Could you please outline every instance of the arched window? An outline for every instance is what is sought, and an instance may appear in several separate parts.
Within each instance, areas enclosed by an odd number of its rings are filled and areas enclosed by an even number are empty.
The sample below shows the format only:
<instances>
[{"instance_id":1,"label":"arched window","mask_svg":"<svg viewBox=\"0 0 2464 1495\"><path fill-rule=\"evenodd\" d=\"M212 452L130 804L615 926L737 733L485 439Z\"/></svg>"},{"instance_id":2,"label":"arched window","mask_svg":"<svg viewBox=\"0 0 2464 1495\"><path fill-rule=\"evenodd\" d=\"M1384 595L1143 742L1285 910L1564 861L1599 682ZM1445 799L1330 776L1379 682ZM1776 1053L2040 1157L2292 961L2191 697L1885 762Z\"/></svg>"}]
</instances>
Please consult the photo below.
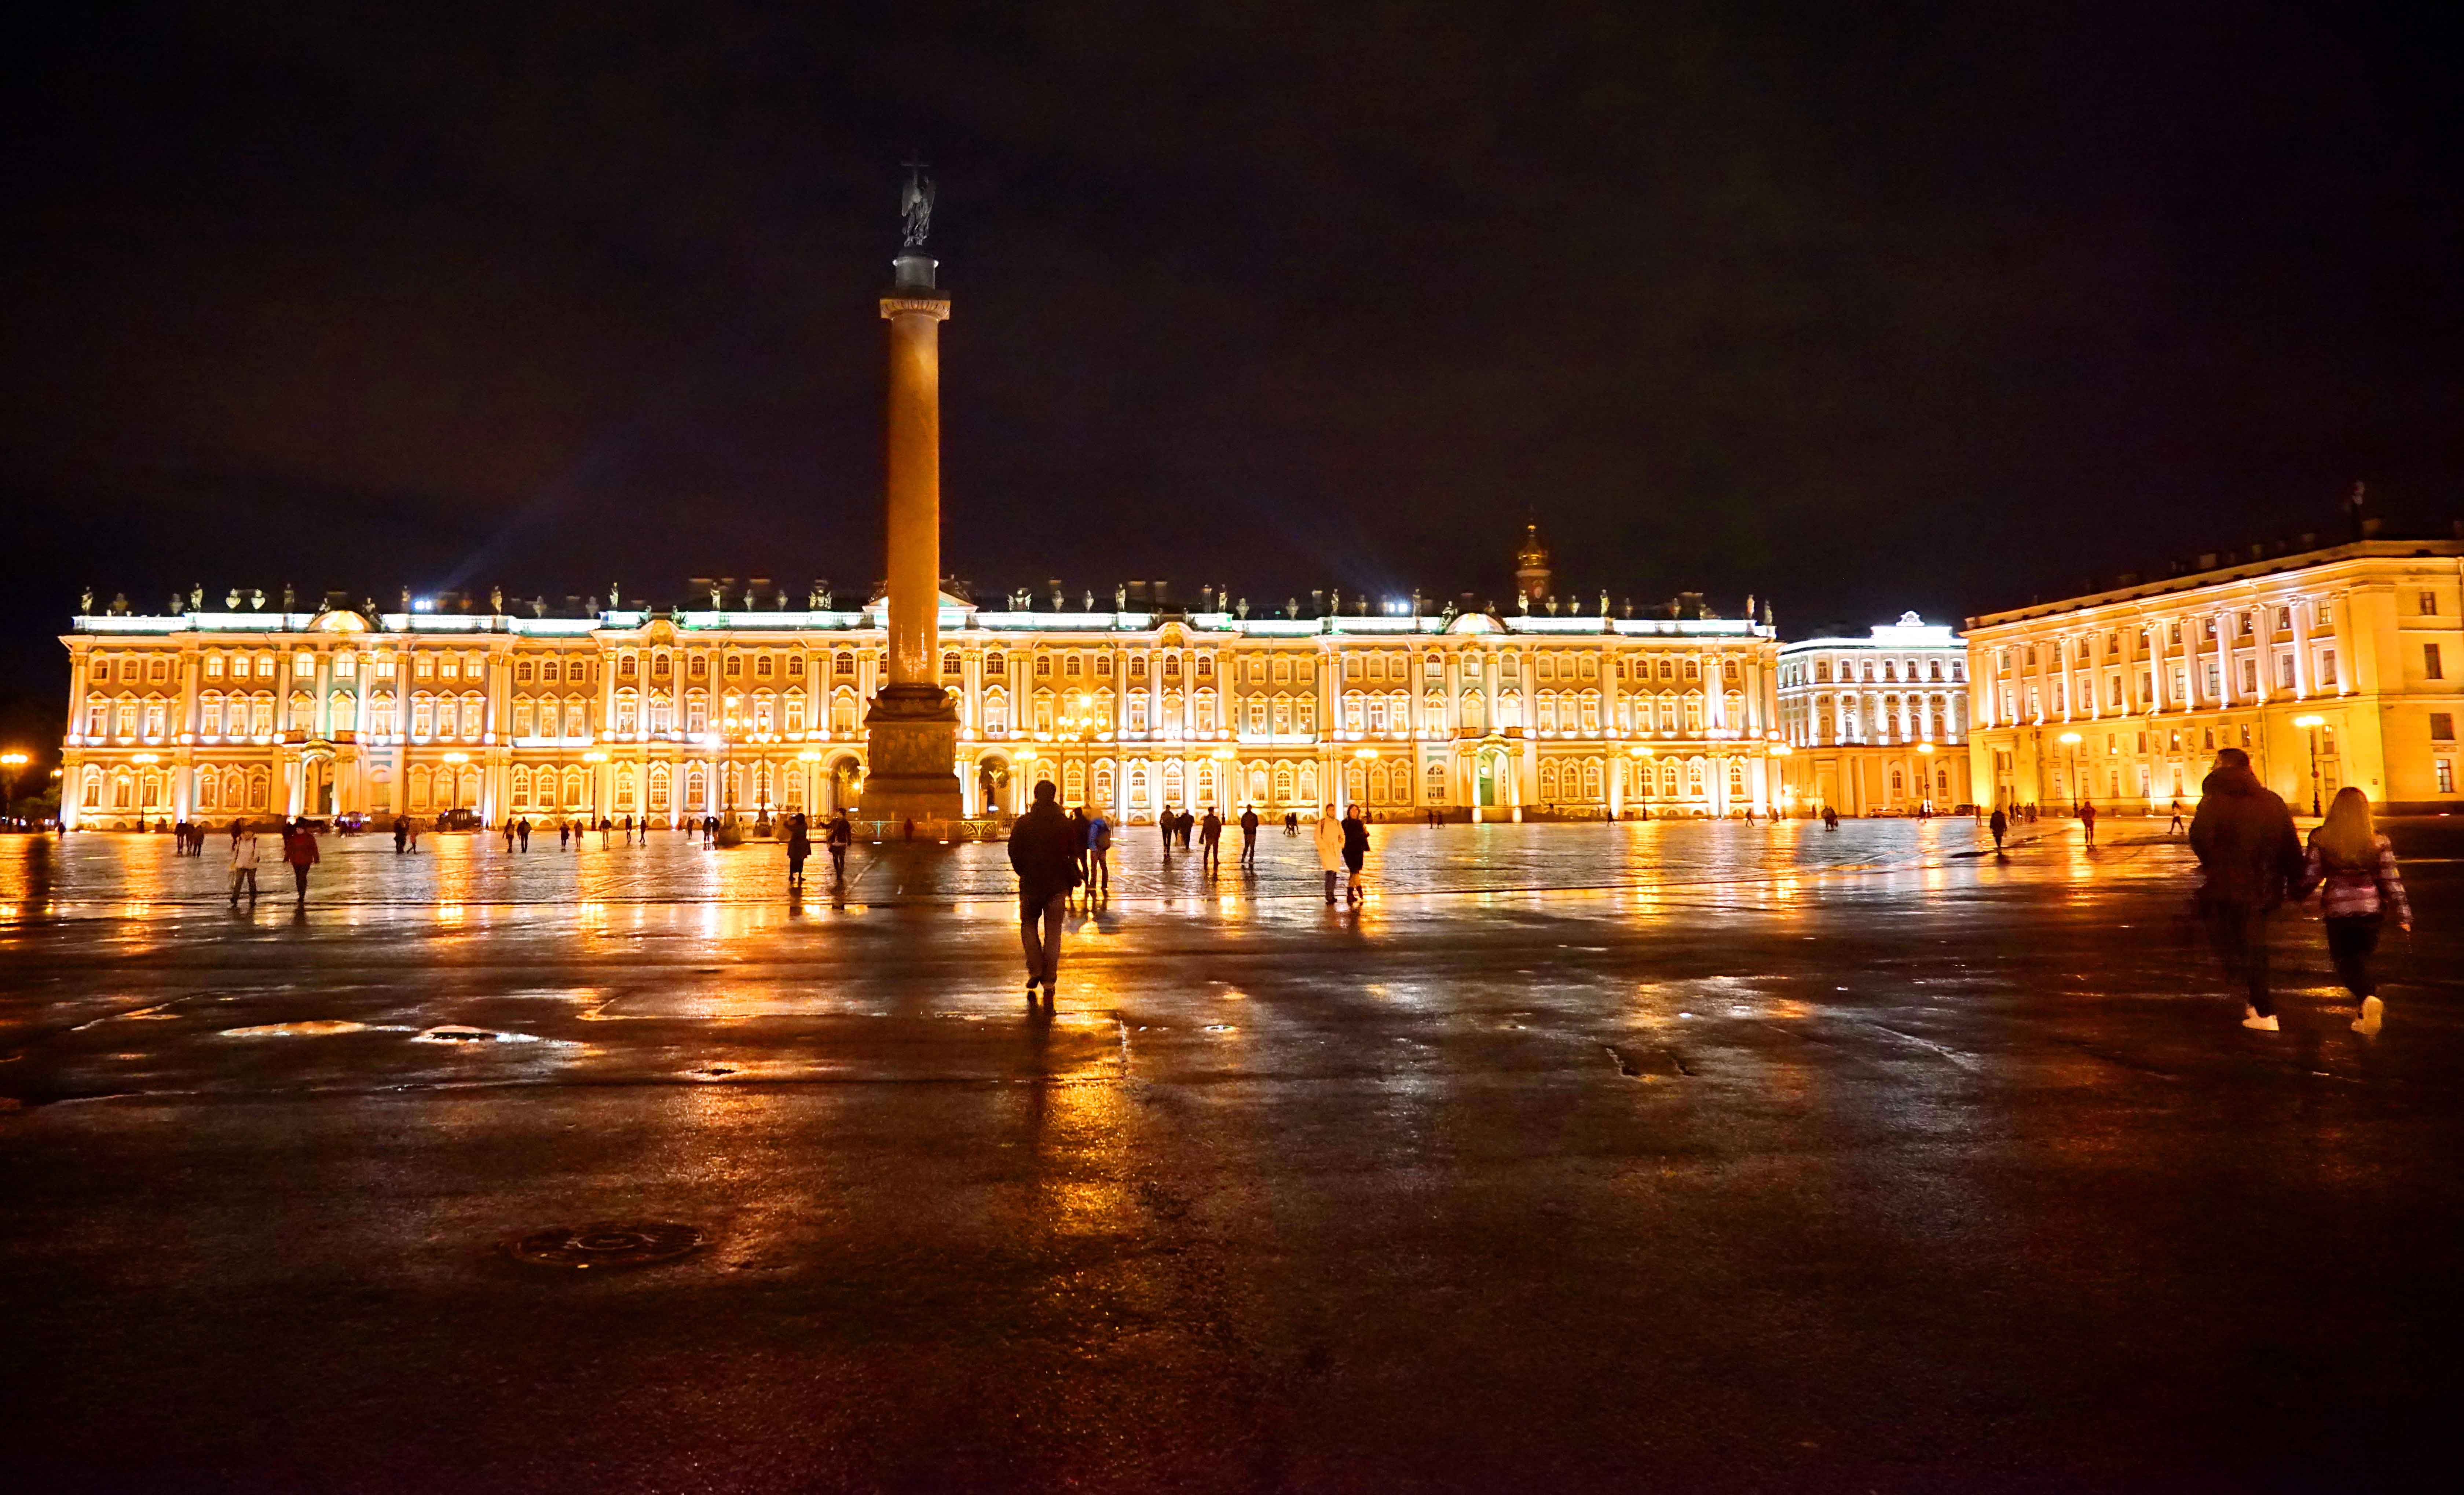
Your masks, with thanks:
<instances>
[{"instance_id":1,"label":"arched window","mask_svg":"<svg viewBox=\"0 0 2464 1495\"><path fill-rule=\"evenodd\" d=\"M1596 802L1602 798L1603 788L1602 765L1598 758L1585 760L1582 771L1582 794L1587 801Z\"/></svg>"},{"instance_id":2,"label":"arched window","mask_svg":"<svg viewBox=\"0 0 2464 1495\"><path fill-rule=\"evenodd\" d=\"M1426 802L1432 804L1444 804L1449 799L1446 765L1441 761L1432 760L1425 769L1423 793Z\"/></svg>"},{"instance_id":3,"label":"arched window","mask_svg":"<svg viewBox=\"0 0 2464 1495\"><path fill-rule=\"evenodd\" d=\"M998 688L985 692L982 709L984 733L991 737L1006 736L1010 731L1009 709L1005 692Z\"/></svg>"},{"instance_id":4,"label":"arched window","mask_svg":"<svg viewBox=\"0 0 2464 1495\"><path fill-rule=\"evenodd\" d=\"M1099 806L1109 806L1112 797L1114 775L1111 760L1107 759L1098 763L1092 778L1092 802Z\"/></svg>"},{"instance_id":5,"label":"arched window","mask_svg":"<svg viewBox=\"0 0 2464 1495\"><path fill-rule=\"evenodd\" d=\"M1293 770L1289 764L1280 764L1273 770L1273 788L1271 802L1281 805L1293 803L1295 798Z\"/></svg>"},{"instance_id":6,"label":"arched window","mask_svg":"<svg viewBox=\"0 0 2464 1495\"><path fill-rule=\"evenodd\" d=\"M957 651L943 651L941 658L941 673L945 676L956 677L961 674L961 657Z\"/></svg>"},{"instance_id":7,"label":"arched window","mask_svg":"<svg viewBox=\"0 0 2464 1495\"><path fill-rule=\"evenodd\" d=\"M671 773L666 765L652 765L648 774L649 793L648 808L654 813L665 813L671 808Z\"/></svg>"},{"instance_id":8,"label":"arched window","mask_svg":"<svg viewBox=\"0 0 2464 1495\"><path fill-rule=\"evenodd\" d=\"M1746 792L1745 770L1742 762L1731 760L1728 770L1728 785L1729 793L1732 798L1742 798Z\"/></svg>"},{"instance_id":9,"label":"arched window","mask_svg":"<svg viewBox=\"0 0 2464 1495\"><path fill-rule=\"evenodd\" d=\"M1085 797L1085 768L1082 762L1071 760L1064 765L1062 791L1065 803L1074 804L1084 802Z\"/></svg>"},{"instance_id":10,"label":"arched window","mask_svg":"<svg viewBox=\"0 0 2464 1495\"><path fill-rule=\"evenodd\" d=\"M1299 768L1298 786L1298 797L1301 803L1311 804L1322 803L1317 766L1313 763L1305 763Z\"/></svg>"},{"instance_id":11,"label":"arched window","mask_svg":"<svg viewBox=\"0 0 2464 1495\"><path fill-rule=\"evenodd\" d=\"M1553 759L1544 759L1539 768L1539 795L1543 803L1553 802L1559 798L1559 776L1557 766Z\"/></svg>"}]
</instances>

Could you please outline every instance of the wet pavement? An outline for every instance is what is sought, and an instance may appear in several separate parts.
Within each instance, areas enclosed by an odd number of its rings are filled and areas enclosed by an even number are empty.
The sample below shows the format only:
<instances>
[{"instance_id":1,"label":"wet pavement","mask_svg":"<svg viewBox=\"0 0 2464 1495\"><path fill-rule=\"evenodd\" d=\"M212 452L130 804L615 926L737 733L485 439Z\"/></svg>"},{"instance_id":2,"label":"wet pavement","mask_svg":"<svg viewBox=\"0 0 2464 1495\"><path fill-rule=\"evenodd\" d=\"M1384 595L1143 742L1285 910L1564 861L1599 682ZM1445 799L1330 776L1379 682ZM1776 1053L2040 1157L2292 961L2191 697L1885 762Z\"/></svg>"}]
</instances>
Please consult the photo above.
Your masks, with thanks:
<instances>
[{"instance_id":1,"label":"wet pavement","mask_svg":"<svg viewBox=\"0 0 2464 1495\"><path fill-rule=\"evenodd\" d=\"M1379 827L1364 910L1326 909L1308 840L1265 834L1254 879L1124 836L1111 905L1071 920L1057 1016L1027 1017L1000 848L858 848L842 894L822 868L791 903L777 846L711 851L684 839L510 855L480 838L329 840L303 914L270 868L253 912L226 906L220 857L173 859L166 838L0 839L0 1487L23 1489L892 1489L2370 1488L2441 1480L2464 1348L2459 822L2399 824L2422 933L2390 940L2386 1034L2360 1040L2306 916L2277 930L2285 1032L2250 1034L2181 924L2186 854L2144 823L2107 823L2101 851L2050 822L1997 862L1965 820L1918 824Z\"/></svg>"}]
</instances>

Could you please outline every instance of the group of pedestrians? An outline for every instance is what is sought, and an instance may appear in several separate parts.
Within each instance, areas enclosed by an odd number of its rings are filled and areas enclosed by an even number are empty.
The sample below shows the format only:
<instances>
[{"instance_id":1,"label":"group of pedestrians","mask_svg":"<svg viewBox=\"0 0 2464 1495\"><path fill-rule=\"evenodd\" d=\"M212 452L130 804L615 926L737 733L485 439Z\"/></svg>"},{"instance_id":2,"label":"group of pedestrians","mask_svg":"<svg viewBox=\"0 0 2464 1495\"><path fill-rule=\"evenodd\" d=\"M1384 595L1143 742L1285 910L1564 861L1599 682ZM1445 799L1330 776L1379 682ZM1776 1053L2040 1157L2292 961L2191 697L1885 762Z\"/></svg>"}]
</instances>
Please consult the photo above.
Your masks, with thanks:
<instances>
[{"instance_id":1,"label":"group of pedestrians","mask_svg":"<svg viewBox=\"0 0 2464 1495\"><path fill-rule=\"evenodd\" d=\"M2341 984L2361 1002L2353 1030L2372 1039L2381 1031L2386 1009L2369 966L2388 917L2409 934L2412 913L2391 844L2374 825L2369 799L2358 786L2342 788L2304 846L2283 799L2258 781L2243 750L2221 749L2188 833L2203 873L2197 912L2229 979L2240 982L2245 999L2242 1025L2261 1032L2280 1031L2270 990L2268 935L2272 914L2283 904L2320 893L2327 952Z\"/></svg>"},{"instance_id":2,"label":"group of pedestrians","mask_svg":"<svg viewBox=\"0 0 2464 1495\"><path fill-rule=\"evenodd\" d=\"M202 822L184 821L175 824L173 830L175 837L175 855L203 857L209 827Z\"/></svg>"},{"instance_id":3,"label":"group of pedestrians","mask_svg":"<svg viewBox=\"0 0 2464 1495\"><path fill-rule=\"evenodd\" d=\"M797 811L788 816L785 828L785 846L788 867L788 885L791 891L801 890L803 885L803 868L812 849L810 823L804 812ZM852 840L852 824L843 809L835 812L824 828L824 843L832 864L834 880L843 884L847 851Z\"/></svg>"},{"instance_id":4,"label":"group of pedestrians","mask_svg":"<svg viewBox=\"0 0 2464 1495\"><path fill-rule=\"evenodd\" d=\"M244 821L234 820L231 825L230 901L235 908L244 892L253 906L258 894L257 873L263 856L257 832ZM321 860L316 833L303 820L284 821L279 837L279 859L292 869L297 902L304 906L311 868ZM196 827L202 840L203 826Z\"/></svg>"}]
</instances>

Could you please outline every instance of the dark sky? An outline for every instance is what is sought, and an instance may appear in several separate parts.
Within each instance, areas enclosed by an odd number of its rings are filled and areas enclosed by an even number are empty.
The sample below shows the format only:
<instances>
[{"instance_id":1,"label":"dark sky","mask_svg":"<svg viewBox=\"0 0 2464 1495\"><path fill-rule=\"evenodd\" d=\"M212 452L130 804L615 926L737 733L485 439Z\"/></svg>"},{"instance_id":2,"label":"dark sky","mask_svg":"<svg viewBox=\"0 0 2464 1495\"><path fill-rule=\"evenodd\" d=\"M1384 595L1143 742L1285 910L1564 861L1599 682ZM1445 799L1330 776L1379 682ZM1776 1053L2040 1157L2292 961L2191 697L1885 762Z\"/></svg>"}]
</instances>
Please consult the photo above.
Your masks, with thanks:
<instances>
[{"instance_id":1,"label":"dark sky","mask_svg":"<svg viewBox=\"0 0 2464 1495\"><path fill-rule=\"evenodd\" d=\"M172 587L605 589L666 599L709 571L868 587L879 574L880 290L894 243L897 162L920 146L941 181L935 244L957 312L945 330L945 560L987 593L1057 575L1076 590L1133 576L1225 584L1262 604L1316 586L1502 595L1522 517L1541 519L1573 591L1774 599L1783 629L1977 611L2068 587L2080 574L2334 521L2336 495L2365 477L2395 523L2440 526L2464 510L2462 89L2452 38L2366 7L1379 6L1004 5L959 12L914 7L400 7L221 4L191 9L54 7L12 23L6 55L0 485L11 519L0 676L17 693L58 690L57 632L82 583L156 607Z\"/></svg>"}]
</instances>

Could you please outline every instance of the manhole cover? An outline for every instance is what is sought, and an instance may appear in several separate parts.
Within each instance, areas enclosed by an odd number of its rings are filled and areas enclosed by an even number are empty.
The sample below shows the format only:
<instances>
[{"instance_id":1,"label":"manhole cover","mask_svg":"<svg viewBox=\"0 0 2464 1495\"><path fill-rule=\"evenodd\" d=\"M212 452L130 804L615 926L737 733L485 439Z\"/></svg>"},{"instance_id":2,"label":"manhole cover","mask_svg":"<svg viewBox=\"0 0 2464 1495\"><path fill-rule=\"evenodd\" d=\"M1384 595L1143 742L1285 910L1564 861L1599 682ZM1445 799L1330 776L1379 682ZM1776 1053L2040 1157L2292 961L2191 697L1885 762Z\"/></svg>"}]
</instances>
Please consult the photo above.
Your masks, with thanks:
<instances>
[{"instance_id":1,"label":"manhole cover","mask_svg":"<svg viewBox=\"0 0 2464 1495\"><path fill-rule=\"evenodd\" d=\"M505 1249L515 1260L536 1265L580 1269L656 1264L681 1257L702 1246L708 1238L698 1228L677 1222L600 1222L579 1227L553 1227L536 1231L508 1242Z\"/></svg>"}]
</instances>

